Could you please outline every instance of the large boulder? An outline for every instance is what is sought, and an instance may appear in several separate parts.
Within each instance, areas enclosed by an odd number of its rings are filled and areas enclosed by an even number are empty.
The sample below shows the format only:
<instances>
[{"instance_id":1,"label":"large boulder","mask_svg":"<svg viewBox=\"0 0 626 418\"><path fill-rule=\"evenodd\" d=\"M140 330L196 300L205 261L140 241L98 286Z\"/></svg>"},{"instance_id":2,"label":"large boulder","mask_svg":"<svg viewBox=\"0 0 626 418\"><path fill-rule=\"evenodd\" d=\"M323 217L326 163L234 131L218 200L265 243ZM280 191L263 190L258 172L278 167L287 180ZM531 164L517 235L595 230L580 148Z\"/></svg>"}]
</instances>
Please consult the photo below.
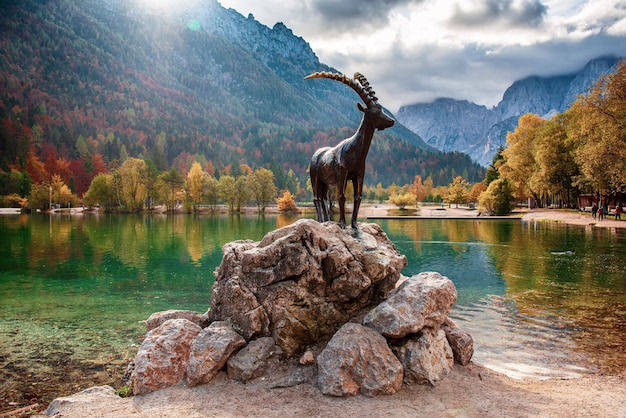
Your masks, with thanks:
<instances>
[{"instance_id":1,"label":"large boulder","mask_svg":"<svg viewBox=\"0 0 626 418\"><path fill-rule=\"evenodd\" d=\"M454 362L453 353L446 338L445 332L441 329L436 329L425 327L419 333L405 339L400 345L392 348L394 352L404 367L405 373L404 379L408 382L425 383L435 386L440 381L447 376L452 369Z\"/></svg>"},{"instance_id":2,"label":"large boulder","mask_svg":"<svg viewBox=\"0 0 626 418\"><path fill-rule=\"evenodd\" d=\"M283 356L283 350L277 345L272 337L262 337L252 341L235 355L230 358L227 363L227 368L228 376L232 379L244 382L255 379L260 377L272 368L276 367Z\"/></svg>"},{"instance_id":3,"label":"large boulder","mask_svg":"<svg viewBox=\"0 0 626 418\"><path fill-rule=\"evenodd\" d=\"M202 329L197 325L186 319L170 319L158 327L148 332L135 358L135 366L133 374L133 394L141 395L176 384L184 379L191 346L195 339Z\"/></svg>"},{"instance_id":4,"label":"large boulder","mask_svg":"<svg viewBox=\"0 0 626 418\"><path fill-rule=\"evenodd\" d=\"M398 391L402 385L403 373L403 366L395 356L387 344L386 339L378 333L370 329L354 323L346 323L332 338L326 347L317 358L318 368L318 385L324 394L335 396L341 396L362 394L370 397L382 394L392 394Z\"/></svg>"},{"instance_id":5,"label":"large boulder","mask_svg":"<svg viewBox=\"0 0 626 418\"><path fill-rule=\"evenodd\" d=\"M436 272L424 272L407 279L389 294L388 298L373 309L365 317L362 323L387 337L394 338L402 338L410 334L417 333L425 327L437 328L445 322L457 298L456 288L451 280Z\"/></svg>"},{"instance_id":6,"label":"large boulder","mask_svg":"<svg viewBox=\"0 0 626 418\"><path fill-rule=\"evenodd\" d=\"M362 223L359 230L341 229L335 222L321 223L308 219L302 219L289 226L268 233L261 242L243 241L232 242L224 246L222 262L216 271L209 315L209 321L229 321L237 332L248 340L271 335L288 357L303 351L307 346L329 338L352 317L371 308L381 301L394 286L406 261L377 224Z\"/></svg>"},{"instance_id":7,"label":"large boulder","mask_svg":"<svg viewBox=\"0 0 626 418\"><path fill-rule=\"evenodd\" d=\"M437 273L424 273L406 278L399 274L407 262L378 225L361 223L359 230L343 229L331 222L321 224L312 220L301 220L269 233L259 242L237 241L224 245L222 262L216 270L210 310L205 314L173 310L153 314L147 321L148 333L136 357L132 374L134 393L140 395L185 381L190 386L207 383L225 366L229 377L245 383L260 378L270 387L281 387L316 381L322 392L334 396L393 394L400 389L403 380L434 385L446 376L454 363L467 364L473 355L472 338L447 318L456 298L456 289L451 281Z\"/></svg>"},{"instance_id":8,"label":"large boulder","mask_svg":"<svg viewBox=\"0 0 626 418\"><path fill-rule=\"evenodd\" d=\"M186 375L187 385L192 386L204 383L208 383L224 366L231 355L246 344L244 338L238 334L225 322L214 322L209 327L202 330L196 338L193 343L190 350L189 361L187 365Z\"/></svg>"}]
</instances>

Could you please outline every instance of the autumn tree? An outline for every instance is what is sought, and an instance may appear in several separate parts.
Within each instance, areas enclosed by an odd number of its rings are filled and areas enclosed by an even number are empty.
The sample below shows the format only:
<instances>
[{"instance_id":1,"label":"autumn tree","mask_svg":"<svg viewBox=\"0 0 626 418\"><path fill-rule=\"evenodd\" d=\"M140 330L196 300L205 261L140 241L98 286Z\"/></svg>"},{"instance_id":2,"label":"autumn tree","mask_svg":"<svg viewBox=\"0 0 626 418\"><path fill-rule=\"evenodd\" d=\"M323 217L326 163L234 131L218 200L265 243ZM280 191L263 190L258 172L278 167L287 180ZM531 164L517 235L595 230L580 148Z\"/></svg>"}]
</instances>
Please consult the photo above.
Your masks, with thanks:
<instances>
[{"instance_id":1,"label":"autumn tree","mask_svg":"<svg viewBox=\"0 0 626 418\"><path fill-rule=\"evenodd\" d=\"M529 181L530 188L543 195L549 195L557 198L560 204L571 206L574 188L573 183L579 172L579 168L575 160L573 141L568 139L563 116L557 116L543 124L537 135L536 143L534 147L534 157L537 164L537 169L532 175Z\"/></svg>"},{"instance_id":2,"label":"autumn tree","mask_svg":"<svg viewBox=\"0 0 626 418\"><path fill-rule=\"evenodd\" d=\"M267 206L274 201L277 193L277 189L274 182L274 175L272 171L265 168L259 168L250 175L250 193L257 205L259 211L264 212Z\"/></svg>"},{"instance_id":3,"label":"autumn tree","mask_svg":"<svg viewBox=\"0 0 626 418\"><path fill-rule=\"evenodd\" d=\"M205 172L203 180L203 201L210 206L211 210L215 211L219 202L220 196L220 192L219 183L217 179L208 173Z\"/></svg>"},{"instance_id":4,"label":"autumn tree","mask_svg":"<svg viewBox=\"0 0 626 418\"><path fill-rule=\"evenodd\" d=\"M247 175L240 175L235 181L234 187L235 199L235 209L237 212L241 212L241 207L246 205L248 194L248 179Z\"/></svg>"},{"instance_id":5,"label":"autumn tree","mask_svg":"<svg viewBox=\"0 0 626 418\"><path fill-rule=\"evenodd\" d=\"M75 206L77 201L76 197L62 179L60 175L56 174L52 176L50 185L52 189L51 193L52 195L52 202L60 204L62 206L68 207Z\"/></svg>"},{"instance_id":6,"label":"autumn tree","mask_svg":"<svg viewBox=\"0 0 626 418\"><path fill-rule=\"evenodd\" d=\"M32 187L30 195L28 199L28 206L30 210L40 210L44 211L50 209L50 183L35 183Z\"/></svg>"},{"instance_id":7,"label":"autumn tree","mask_svg":"<svg viewBox=\"0 0 626 418\"><path fill-rule=\"evenodd\" d=\"M113 175L106 173L100 173L94 177L88 190L83 197L83 201L85 205L92 207L99 205L106 212L111 212L116 206L117 198L116 200L115 181Z\"/></svg>"},{"instance_id":8,"label":"autumn tree","mask_svg":"<svg viewBox=\"0 0 626 418\"><path fill-rule=\"evenodd\" d=\"M402 194L397 194L390 197L389 200L391 203L398 207L402 210L404 210L406 206L410 205L412 203L416 203L415 195L411 193L406 193Z\"/></svg>"},{"instance_id":9,"label":"autumn tree","mask_svg":"<svg viewBox=\"0 0 626 418\"><path fill-rule=\"evenodd\" d=\"M518 125L513 132L507 133L506 148L502 153L505 161L500 167L499 172L511 180L518 199L522 200L529 196L533 196L536 200L540 200L540 195L538 190L533 190L529 183L534 173L539 169L535 157L534 148L537 135L545 120L537 115L529 113L524 115L519 118Z\"/></svg>"},{"instance_id":10,"label":"autumn tree","mask_svg":"<svg viewBox=\"0 0 626 418\"><path fill-rule=\"evenodd\" d=\"M470 190L468 194L468 201L473 202L477 202L480 196L487 188L487 187L484 182L478 182L473 185Z\"/></svg>"},{"instance_id":11,"label":"autumn tree","mask_svg":"<svg viewBox=\"0 0 626 418\"><path fill-rule=\"evenodd\" d=\"M188 173L186 182L187 196L190 198L194 211L197 211L203 196L204 173L200 164L196 160L192 165Z\"/></svg>"},{"instance_id":12,"label":"autumn tree","mask_svg":"<svg viewBox=\"0 0 626 418\"><path fill-rule=\"evenodd\" d=\"M297 207L294 200L294 196L289 190L285 190L280 197L276 199L278 210L283 212L296 211Z\"/></svg>"},{"instance_id":13,"label":"autumn tree","mask_svg":"<svg viewBox=\"0 0 626 418\"><path fill-rule=\"evenodd\" d=\"M385 200L386 200L390 197L389 196L387 192L383 187L381 182L379 182L376 186L376 198L381 205Z\"/></svg>"},{"instance_id":14,"label":"autumn tree","mask_svg":"<svg viewBox=\"0 0 626 418\"><path fill-rule=\"evenodd\" d=\"M413 182L409 187L409 192L414 196L416 207L418 206L419 202L423 201L427 194L426 191L426 187L422 181L422 176L416 175Z\"/></svg>"},{"instance_id":15,"label":"autumn tree","mask_svg":"<svg viewBox=\"0 0 626 418\"><path fill-rule=\"evenodd\" d=\"M184 184L184 180L183 178L175 167L173 167L168 171L164 172L160 174L159 179L164 182L168 186L168 190L161 193L164 200L166 204L166 209L169 211L173 211L176 206L176 199L177 193Z\"/></svg>"},{"instance_id":16,"label":"autumn tree","mask_svg":"<svg viewBox=\"0 0 626 418\"><path fill-rule=\"evenodd\" d=\"M146 178L146 164L144 160L133 158L127 158L117 171L117 184L120 200L128 212L137 212L141 210L145 199L147 195Z\"/></svg>"},{"instance_id":17,"label":"autumn tree","mask_svg":"<svg viewBox=\"0 0 626 418\"><path fill-rule=\"evenodd\" d=\"M568 134L576 144L575 158L587 182L592 185L594 190L612 193L621 193L626 192L626 60L622 60L615 72L601 77L590 93L585 96L581 96L567 112L570 119L568 126Z\"/></svg>"},{"instance_id":18,"label":"autumn tree","mask_svg":"<svg viewBox=\"0 0 626 418\"><path fill-rule=\"evenodd\" d=\"M220 197L226 204L228 206L229 212L234 212L236 202L235 181L234 177L227 175L222 175L219 180L219 185L218 185Z\"/></svg>"},{"instance_id":19,"label":"autumn tree","mask_svg":"<svg viewBox=\"0 0 626 418\"><path fill-rule=\"evenodd\" d=\"M482 212L495 215L505 215L509 213L514 209L513 197L513 189L509 180L503 177L492 181L486 191L481 194L478 202L479 206L478 209Z\"/></svg>"},{"instance_id":20,"label":"autumn tree","mask_svg":"<svg viewBox=\"0 0 626 418\"><path fill-rule=\"evenodd\" d=\"M469 183L464 179L460 176L456 176L453 181L448 187L448 191L445 200L449 203L454 203L458 206L459 203L467 202L468 196Z\"/></svg>"}]
</instances>

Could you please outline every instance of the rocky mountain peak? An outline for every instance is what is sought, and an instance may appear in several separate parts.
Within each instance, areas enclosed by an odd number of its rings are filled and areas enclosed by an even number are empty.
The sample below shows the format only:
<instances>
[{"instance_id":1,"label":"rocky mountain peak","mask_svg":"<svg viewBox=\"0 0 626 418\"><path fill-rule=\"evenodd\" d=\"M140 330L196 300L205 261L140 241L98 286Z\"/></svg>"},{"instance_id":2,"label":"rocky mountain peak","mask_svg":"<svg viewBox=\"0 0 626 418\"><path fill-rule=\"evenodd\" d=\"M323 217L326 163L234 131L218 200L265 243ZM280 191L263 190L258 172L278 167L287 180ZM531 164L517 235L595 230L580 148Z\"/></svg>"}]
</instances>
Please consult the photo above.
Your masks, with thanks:
<instances>
[{"instance_id":1,"label":"rocky mountain peak","mask_svg":"<svg viewBox=\"0 0 626 418\"><path fill-rule=\"evenodd\" d=\"M422 137L426 143L440 150L465 152L474 160L484 166L489 165L497 149L505 144L507 132L515 129L519 117L526 113L534 113L544 117L551 117L566 110L576 99L578 95L586 93L601 75L611 73L619 61L617 57L600 57L589 62L577 73L545 77L534 75L515 82L504 92L502 100L492 110L465 100L441 98L429 103L418 103L400 107L397 116L397 120Z\"/></svg>"}]
</instances>

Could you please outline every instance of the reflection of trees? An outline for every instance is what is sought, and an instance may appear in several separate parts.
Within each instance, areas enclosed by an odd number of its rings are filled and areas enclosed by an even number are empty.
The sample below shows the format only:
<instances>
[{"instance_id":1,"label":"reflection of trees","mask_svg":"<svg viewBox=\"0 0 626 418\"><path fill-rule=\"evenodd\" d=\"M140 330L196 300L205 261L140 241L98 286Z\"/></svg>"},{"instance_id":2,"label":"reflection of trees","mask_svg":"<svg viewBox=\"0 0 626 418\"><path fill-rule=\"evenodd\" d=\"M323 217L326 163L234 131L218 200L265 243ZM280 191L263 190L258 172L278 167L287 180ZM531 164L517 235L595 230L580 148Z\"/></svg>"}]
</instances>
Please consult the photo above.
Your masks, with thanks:
<instances>
[{"instance_id":1,"label":"reflection of trees","mask_svg":"<svg viewBox=\"0 0 626 418\"><path fill-rule=\"evenodd\" d=\"M280 228L291 225L293 223L297 220L298 220L298 217L292 214L278 214L276 220L276 228Z\"/></svg>"},{"instance_id":2,"label":"reflection of trees","mask_svg":"<svg viewBox=\"0 0 626 418\"><path fill-rule=\"evenodd\" d=\"M572 328L572 337L576 342L579 350L589 356L591 361L603 372L622 372L626 363L626 352L621 348L626 336L626 272L622 263L624 239L619 240L614 231L608 229L592 230L547 223L522 223L523 233L505 233L501 226L491 222L482 222L480 239L486 242L507 245L489 247L493 262L506 282L507 293L516 302L520 317L541 318L549 316L559 322L551 326Z\"/></svg>"},{"instance_id":3,"label":"reflection of trees","mask_svg":"<svg viewBox=\"0 0 626 418\"><path fill-rule=\"evenodd\" d=\"M422 253L422 243L426 242L441 241L454 243L455 242L463 243L476 241L475 233L476 223L472 221L463 221L453 222L442 220L413 220L391 219L387 221L387 228L390 234L397 236L406 236L413 242L415 249L418 253ZM452 245L451 248L456 252L461 252L466 250L465 246L456 246Z\"/></svg>"},{"instance_id":4,"label":"reflection of trees","mask_svg":"<svg viewBox=\"0 0 626 418\"><path fill-rule=\"evenodd\" d=\"M626 268L623 261L626 256L626 234L620 230L573 227L555 223L528 223L517 221L477 220L387 220L385 229L398 240L408 237L415 249L418 257L437 255L429 252L432 246L424 246L424 242L482 242L493 265L506 284L506 293L515 303L519 320L546 324L546 329L567 330L581 352L602 372L623 372L626 364L626 353L623 349L623 343L626 339ZM458 254L467 250L467 246L451 244L444 247Z\"/></svg>"}]
</instances>

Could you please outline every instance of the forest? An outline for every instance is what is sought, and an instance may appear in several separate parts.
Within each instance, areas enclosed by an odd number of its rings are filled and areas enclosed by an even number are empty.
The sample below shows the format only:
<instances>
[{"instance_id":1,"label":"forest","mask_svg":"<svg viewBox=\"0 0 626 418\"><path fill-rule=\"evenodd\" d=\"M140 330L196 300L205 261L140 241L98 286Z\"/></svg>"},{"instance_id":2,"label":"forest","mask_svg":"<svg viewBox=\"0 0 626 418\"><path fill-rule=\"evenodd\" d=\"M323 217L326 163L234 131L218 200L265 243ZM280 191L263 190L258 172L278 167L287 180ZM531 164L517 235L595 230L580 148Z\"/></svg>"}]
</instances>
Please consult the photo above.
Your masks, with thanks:
<instances>
[{"instance_id":1,"label":"forest","mask_svg":"<svg viewBox=\"0 0 626 418\"><path fill-rule=\"evenodd\" d=\"M318 62L278 62L270 69L262 62L267 59L223 37L168 24L154 16L136 21L98 6L99 2L43 1L28 0L0 5L0 171L0 193L3 205L45 209L53 202L59 205L100 204L135 211L137 202L123 200L121 190L126 166L132 166L146 184L144 207L176 201L191 210L201 204L213 205L215 195L224 205L229 198L207 191L223 178L236 180L264 170L271 172L276 195L288 191L299 202L311 200L307 169L311 155L317 148L336 144L353 133L360 119L352 92L337 83L304 83L301 76L312 69L329 70ZM508 211L512 201L533 200L536 205L579 207L580 196L588 195L618 203L624 190L624 89L624 64L617 72L602 78L588 96L583 96L567 111L547 121L536 115L523 115L516 130L508 134L506 146L486 170L459 152L442 153L432 149L401 125L376 133L368 157L365 181L366 199L375 200L394 198L397 202L424 199L458 202L481 200L485 213ZM187 179L196 163L201 170L205 192L202 198L171 197L172 193L188 193ZM116 190L116 200L94 203L94 192L89 193L95 179ZM245 204L258 204L248 192Z\"/></svg>"},{"instance_id":2,"label":"forest","mask_svg":"<svg viewBox=\"0 0 626 418\"><path fill-rule=\"evenodd\" d=\"M301 76L314 64L317 71L329 69L319 63L278 63L281 72L299 80L295 86L262 63L262 58L225 38L165 23L154 16L133 20L91 2L25 0L1 5L0 28L0 151L0 169L4 178L2 195L15 194L27 198L29 185L52 184L56 175L80 201L97 174L114 172L129 158L139 158L161 173L176 169L185 178L195 161L216 177L237 174L238 167L243 164L254 169L265 168L273 171L279 190L290 188L282 179L291 176L305 188L309 158L317 148L335 144L354 133L359 120L355 94L337 83L304 83ZM366 183L372 186L410 183L415 175L432 178L436 185L446 184L459 174L471 181L480 181L486 170L461 153L441 153L425 145L419 137L400 125L376 135L368 159Z\"/></svg>"}]
</instances>

